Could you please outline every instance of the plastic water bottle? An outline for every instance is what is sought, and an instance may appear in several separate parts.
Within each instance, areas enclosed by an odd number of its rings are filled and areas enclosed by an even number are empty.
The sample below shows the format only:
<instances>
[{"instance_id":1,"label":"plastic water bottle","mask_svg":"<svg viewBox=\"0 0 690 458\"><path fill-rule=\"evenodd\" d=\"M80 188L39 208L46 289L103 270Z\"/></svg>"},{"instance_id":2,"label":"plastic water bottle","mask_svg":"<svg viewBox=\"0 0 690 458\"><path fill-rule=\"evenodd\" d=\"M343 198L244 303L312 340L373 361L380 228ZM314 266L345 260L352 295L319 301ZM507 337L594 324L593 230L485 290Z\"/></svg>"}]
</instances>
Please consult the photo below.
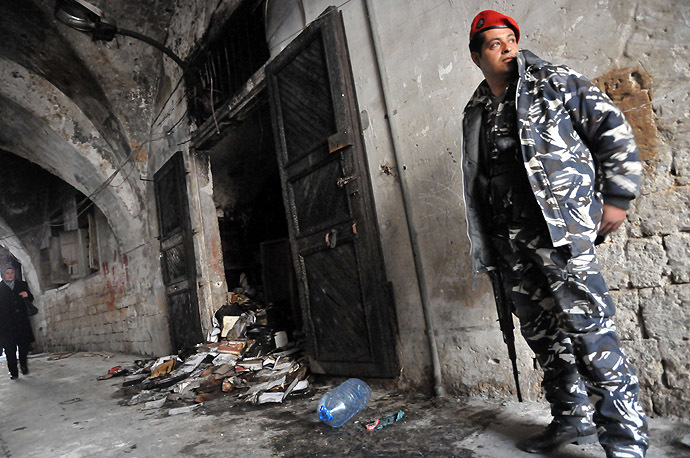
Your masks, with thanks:
<instances>
[{"instance_id":1,"label":"plastic water bottle","mask_svg":"<svg viewBox=\"0 0 690 458\"><path fill-rule=\"evenodd\" d=\"M337 387L329 391L322 397L317 410L320 420L334 428L338 428L343 425L366 406L370 399L371 393L371 389L364 381L354 378L347 380Z\"/></svg>"}]
</instances>

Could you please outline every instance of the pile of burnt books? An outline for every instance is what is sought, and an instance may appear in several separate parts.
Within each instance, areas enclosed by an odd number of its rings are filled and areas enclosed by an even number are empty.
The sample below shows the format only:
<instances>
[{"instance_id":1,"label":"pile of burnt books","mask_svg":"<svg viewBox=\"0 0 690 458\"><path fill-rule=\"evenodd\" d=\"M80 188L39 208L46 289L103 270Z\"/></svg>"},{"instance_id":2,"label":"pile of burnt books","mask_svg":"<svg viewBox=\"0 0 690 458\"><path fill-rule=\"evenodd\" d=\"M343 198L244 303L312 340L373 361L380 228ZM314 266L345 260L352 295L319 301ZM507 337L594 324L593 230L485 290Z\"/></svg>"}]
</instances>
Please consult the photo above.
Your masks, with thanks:
<instances>
[{"instance_id":1,"label":"pile of burnt books","mask_svg":"<svg viewBox=\"0 0 690 458\"><path fill-rule=\"evenodd\" d=\"M100 379L122 376L124 390L130 397L125 403L129 405L142 405L146 408L176 407L170 409L169 414L182 413L196 408L213 398L230 396L256 404L271 403L283 403L289 396L303 393L309 389L308 363L300 344L289 341L286 331L276 331L267 325L266 310L259 304L240 294L231 293L232 302L219 310L214 317L214 329L206 343L197 345L194 352L183 358L178 355L171 355L152 360L138 360L130 367L116 366Z\"/></svg>"}]
</instances>

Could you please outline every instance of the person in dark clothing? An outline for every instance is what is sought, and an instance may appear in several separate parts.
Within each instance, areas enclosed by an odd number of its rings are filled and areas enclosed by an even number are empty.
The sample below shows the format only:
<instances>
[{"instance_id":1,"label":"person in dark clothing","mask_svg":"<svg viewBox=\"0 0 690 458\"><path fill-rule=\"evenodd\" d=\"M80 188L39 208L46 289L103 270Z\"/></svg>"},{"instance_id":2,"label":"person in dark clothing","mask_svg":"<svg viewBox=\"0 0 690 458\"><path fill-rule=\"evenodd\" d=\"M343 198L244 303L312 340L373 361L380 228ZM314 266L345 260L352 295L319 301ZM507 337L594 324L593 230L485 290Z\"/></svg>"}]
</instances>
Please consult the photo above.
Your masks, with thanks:
<instances>
[{"instance_id":1,"label":"person in dark clothing","mask_svg":"<svg viewBox=\"0 0 690 458\"><path fill-rule=\"evenodd\" d=\"M11 380L18 379L17 354L17 348L19 352L19 365L23 375L29 374L28 363L28 355L30 344L34 341L34 337L30 322L26 312L25 300L33 300L33 296L30 291L26 282L15 279L15 269L7 266L2 273L3 280L0 284L0 342L5 352Z\"/></svg>"}]
</instances>

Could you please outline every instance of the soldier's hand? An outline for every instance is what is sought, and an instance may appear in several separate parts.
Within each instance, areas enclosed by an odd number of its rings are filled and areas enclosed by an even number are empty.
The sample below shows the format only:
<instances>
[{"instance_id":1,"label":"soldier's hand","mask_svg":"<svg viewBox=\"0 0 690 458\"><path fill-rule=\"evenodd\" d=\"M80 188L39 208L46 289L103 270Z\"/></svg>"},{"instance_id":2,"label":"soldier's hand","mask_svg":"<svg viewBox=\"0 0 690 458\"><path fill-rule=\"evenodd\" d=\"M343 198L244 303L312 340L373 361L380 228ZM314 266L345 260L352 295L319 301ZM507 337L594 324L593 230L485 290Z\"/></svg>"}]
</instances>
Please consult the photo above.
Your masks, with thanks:
<instances>
[{"instance_id":1,"label":"soldier's hand","mask_svg":"<svg viewBox=\"0 0 690 458\"><path fill-rule=\"evenodd\" d=\"M23 291L19 293L20 296L25 298L28 297L28 293L27 293Z\"/></svg>"},{"instance_id":2,"label":"soldier's hand","mask_svg":"<svg viewBox=\"0 0 690 458\"><path fill-rule=\"evenodd\" d=\"M627 210L621 209L612 205L604 204L603 209L603 213L601 226L599 230L599 235L605 236L619 228L619 227L625 219L627 214Z\"/></svg>"}]
</instances>

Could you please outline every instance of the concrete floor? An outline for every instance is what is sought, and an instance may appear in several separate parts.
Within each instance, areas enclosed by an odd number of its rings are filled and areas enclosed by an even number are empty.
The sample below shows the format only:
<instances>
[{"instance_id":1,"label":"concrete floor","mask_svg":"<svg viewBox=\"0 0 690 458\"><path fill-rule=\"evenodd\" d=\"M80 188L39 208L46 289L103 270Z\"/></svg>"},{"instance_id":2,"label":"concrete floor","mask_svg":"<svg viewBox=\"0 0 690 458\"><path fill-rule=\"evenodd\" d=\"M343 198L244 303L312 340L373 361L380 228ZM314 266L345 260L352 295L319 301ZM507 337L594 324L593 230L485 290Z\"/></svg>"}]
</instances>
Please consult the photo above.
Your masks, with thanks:
<instances>
[{"instance_id":1,"label":"concrete floor","mask_svg":"<svg viewBox=\"0 0 690 458\"><path fill-rule=\"evenodd\" d=\"M389 392L375 387L371 403L353 421L338 429L332 429L318 421L314 413L319 399L328 386L314 386L307 395L287 400L285 404L250 405L225 396L209 401L194 412L170 416L168 406L147 411L142 406L124 406L119 404L124 398L120 389L122 379L95 380L111 367L132 362L136 357L118 354L109 359L100 354L79 353L64 359L49 361L46 354L30 358L31 373L14 381L5 376L0 378L0 403L3 415L0 419L0 452L6 457L167 457L372 456L405 457L417 456L498 457L524 458L538 456L520 452L514 446L515 441L537 431L549 421L546 406L539 403L459 398L435 399L420 395ZM690 439L690 423L665 419L651 419L652 445L648 457L689 457L690 448L680 442ZM406 411L403 420L382 430L369 432L360 423L398 410ZM603 451L597 444L586 446L567 446L553 456L572 458L604 457Z\"/></svg>"}]
</instances>

